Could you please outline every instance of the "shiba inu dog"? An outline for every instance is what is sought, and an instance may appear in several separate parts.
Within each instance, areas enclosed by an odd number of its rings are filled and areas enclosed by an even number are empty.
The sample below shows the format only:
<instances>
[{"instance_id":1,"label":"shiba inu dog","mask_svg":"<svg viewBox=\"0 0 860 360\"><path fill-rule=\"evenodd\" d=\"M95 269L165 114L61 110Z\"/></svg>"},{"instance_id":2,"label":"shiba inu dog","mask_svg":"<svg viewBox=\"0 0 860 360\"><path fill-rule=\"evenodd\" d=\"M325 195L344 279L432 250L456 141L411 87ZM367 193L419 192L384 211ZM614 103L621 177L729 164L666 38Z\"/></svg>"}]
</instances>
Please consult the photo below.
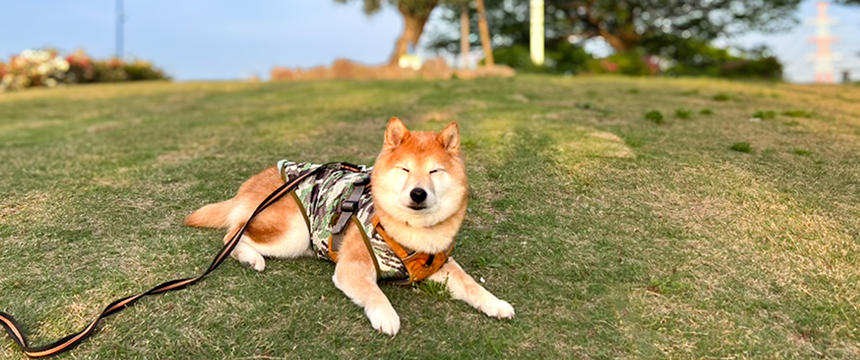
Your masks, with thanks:
<instances>
[{"instance_id":1,"label":"shiba inu dog","mask_svg":"<svg viewBox=\"0 0 860 360\"><path fill-rule=\"evenodd\" d=\"M358 213L374 220L372 225L357 220L347 224L337 254L317 249L319 237L323 247L331 246L330 230L320 237L312 230L318 221L309 219L319 206L310 209L327 190L319 190L326 179L316 179L294 192L303 194L281 199L254 218L231 256L258 271L265 270L265 257L292 258L316 254L335 261L333 284L364 310L374 329L389 335L395 335L400 329L400 317L378 285L384 261L395 269L384 274L398 274L398 268L410 273L409 278L445 283L453 298L464 301L491 317L512 318L515 313L512 306L486 290L461 268L453 258L447 257L466 212L468 187L464 164L460 152L460 137L457 123L452 123L439 132L410 132L400 119L392 118L386 127L382 149L370 173L369 193L362 202L369 205ZM235 197L223 202L207 205L187 216L185 223L190 226L228 229L225 242L240 228L263 199L287 180L291 168L312 168L311 164L283 163L258 173L241 185ZM415 255L423 255L432 271L415 278L411 266L399 267L391 262L414 260ZM397 257L381 254L391 249L380 249L387 243L396 249ZM333 187L339 189L335 181Z\"/></svg>"}]
</instances>

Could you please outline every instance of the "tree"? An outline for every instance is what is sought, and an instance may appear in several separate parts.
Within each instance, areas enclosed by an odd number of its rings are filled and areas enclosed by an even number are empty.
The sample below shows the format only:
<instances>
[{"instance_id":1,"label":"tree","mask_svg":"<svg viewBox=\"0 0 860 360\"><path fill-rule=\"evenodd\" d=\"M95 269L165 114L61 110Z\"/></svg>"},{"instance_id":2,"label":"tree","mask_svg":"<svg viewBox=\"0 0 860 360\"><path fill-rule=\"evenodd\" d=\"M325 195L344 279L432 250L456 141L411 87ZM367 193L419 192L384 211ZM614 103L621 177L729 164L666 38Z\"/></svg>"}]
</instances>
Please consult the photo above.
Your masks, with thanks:
<instances>
[{"instance_id":1,"label":"tree","mask_svg":"<svg viewBox=\"0 0 860 360\"><path fill-rule=\"evenodd\" d=\"M467 2L463 2L460 6L460 50L463 70L469 68L470 62L470 41L469 8Z\"/></svg>"},{"instance_id":2,"label":"tree","mask_svg":"<svg viewBox=\"0 0 860 360\"><path fill-rule=\"evenodd\" d=\"M623 52L638 46L645 39L662 36L709 41L721 36L729 36L751 30L771 31L781 29L797 22L793 14L801 0L578 0L545 0L545 22L547 49L573 38L579 39L601 37L617 51ZM496 45L507 46L515 44L528 44L528 0L485 0L488 20ZM450 41L443 36L435 40L435 46L450 47ZM860 0L843 0L847 2L860 2Z\"/></svg>"},{"instance_id":3,"label":"tree","mask_svg":"<svg viewBox=\"0 0 860 360\"><path fill-rule=\"evenodd\" d=\"M494 61L489 28L486 17L485 5L483 0L476 0L476 5L478 16L478 23L482 47L485 57L485 65L489 67L494 66Z\"/></svg>"},{"instance_id":4,"label":"tree","mask_svg":"<svg viewBox=\"0 0 860 360\"><path fill-rule=\"evenodd\" d=\"M793 13L802 0L717 0L711 1L689 0L653 0L621 1L569 0L557 2L561 11L571 22L581 24L583 34L587 36L600 36L617 51L626 51L638 45L644 38L663 35L671 35L708 41L722 35L729 35L750 30L772 30L784 25L793 23Z\"/></svg>"},{"instance_id":5,"label":"tree","mask_svg":"<svg viewBox=\"0 0 860 360\"><path fill-rule=\"evenodd\" d=\"M391 5L396 6L404 21L404 27L402 33L395 43L395 47L388 62L389 65L396 65L402 55L406 54L409 45L416 46L423 32L424 27L433 9L439 4L439 0L387 0ZM382 0L363 0L363 11L369 15L378 12L382 6ZM352 0L335 0L335 2L346 3Z\"/></svg>"}]
</instances>

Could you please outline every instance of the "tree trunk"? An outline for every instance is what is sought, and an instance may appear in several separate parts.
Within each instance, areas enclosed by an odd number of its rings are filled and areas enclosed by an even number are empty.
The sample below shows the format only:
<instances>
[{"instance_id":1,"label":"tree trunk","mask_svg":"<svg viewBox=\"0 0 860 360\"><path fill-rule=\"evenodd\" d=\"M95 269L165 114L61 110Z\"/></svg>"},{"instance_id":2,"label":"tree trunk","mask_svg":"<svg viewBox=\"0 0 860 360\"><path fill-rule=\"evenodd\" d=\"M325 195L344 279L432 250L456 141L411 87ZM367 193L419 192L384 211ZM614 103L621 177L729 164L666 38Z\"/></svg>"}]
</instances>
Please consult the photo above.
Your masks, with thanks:
<instances>
[{"instance_id":1,"label":"tree trunk","mask_svg":"<svg viewBox=\"0 0 860 360\"><path fill-rule=\"evenodd\" d=\"M575 19L581 19L596 29L596 33L606 41L617 52L625 52L636 46L641 37L635 32L632 18L628 18L625 23L614 27L614 29L607 29L602 20L596 17L592 9L596 0L592 0L587 2L584 8L584 14L577 14Z\"/></svg>"},{"instance_id":2,"label":"tree trunk","mask_svg":"<svg viewBox=\"0 0 860 360\"><path fill-rule=\"evenodd\" d=\"M620 37L613 34L607 31L601 29L599 32L600 36L618 53L625 52L631 48L634 44L630 44Z\"/></svg>"},{"instance_id":3,"label":"tree trunk","mask_svg":"<svg viewBox=\"0 0 860 360\"><path fill-rule=\"evenodd\" d=\"M469 13L469 9L468 4L464 3L461 7L460 22L460 39L461 55L462 65L463 69L468 69L470 65L470 42L469 38L470 32Z\"/></svg>"},{"instance_id":4,"label":"tree trunk","mask_svg":"<svg viewBox=\"0 0 860 360\"><path fill-rule=\"evenodd\" d=\"M401 56L407 53L408 46L411 45L416 48L421 35L432 10L439 1L432 1L429 6L430 10L417 13L413 12L401 2L397 7L404 20L404 25L403 32L396 42L394 50L388 62L388 66L397 66Z\"/></svg>"},{"instance_id":5,"label":"tree trunk","mask_svg":"<svg viewBox=\"0 0 860 360\"><path fill-rule=\"evenodd\" d=\"M483 51L485 55L485 65L489 67L494 66L494 61L488 25L486 18L484 2L483 0L476 0L476 4L478 15L478 21L481 40Z\"/></svg>"}]
</instances>

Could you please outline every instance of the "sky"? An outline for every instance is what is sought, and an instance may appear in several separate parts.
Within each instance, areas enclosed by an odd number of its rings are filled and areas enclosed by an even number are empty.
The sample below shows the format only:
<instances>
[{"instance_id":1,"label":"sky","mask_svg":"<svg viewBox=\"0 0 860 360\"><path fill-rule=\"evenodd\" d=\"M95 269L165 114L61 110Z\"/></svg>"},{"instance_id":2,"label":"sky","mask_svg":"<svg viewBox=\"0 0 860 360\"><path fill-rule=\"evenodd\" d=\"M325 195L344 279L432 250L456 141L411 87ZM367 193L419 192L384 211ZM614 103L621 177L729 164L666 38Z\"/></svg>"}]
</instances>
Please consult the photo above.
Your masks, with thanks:
<instances>
[{"instance_id":1,"label":"sky","mask_svg":"<svg viewBox=\"0 0 860 360\"><path fill-rule=\"evenodd\" d=\"M124 55L149 60L179 80L202 80L247 78L255 75L266 78L272 66L305 67L330 64L334 59L342 57L370 64L383 63L389 55L402 26L399 14L389 7L370 17L361 12L361 0L345 4L336 3L332 0L256 0L243 2L220 0L125 0ZM112 56L115 52L116 0L69 1L65 0L10 1L4 4L4 19L0 24L0 59L30 48L53 47L65 53L84 48L90 55L100 58ZM786 76L790 81L807 82L813 80L812 63L808 57L814 50L814 45L807 41L815 29L802 21L815 17L815 0L806 0L797 11L802 22L790 31L779 34L749 34L733 39L724 39L722 43L749 47L759 44L767 44L785 65ZM832 6L830 14L839 20L831 30L840 39L833 47L843 57L837 62L836 70L850 69L855 79L860 79L860 7Z\"/></svg>"}]
</instances>

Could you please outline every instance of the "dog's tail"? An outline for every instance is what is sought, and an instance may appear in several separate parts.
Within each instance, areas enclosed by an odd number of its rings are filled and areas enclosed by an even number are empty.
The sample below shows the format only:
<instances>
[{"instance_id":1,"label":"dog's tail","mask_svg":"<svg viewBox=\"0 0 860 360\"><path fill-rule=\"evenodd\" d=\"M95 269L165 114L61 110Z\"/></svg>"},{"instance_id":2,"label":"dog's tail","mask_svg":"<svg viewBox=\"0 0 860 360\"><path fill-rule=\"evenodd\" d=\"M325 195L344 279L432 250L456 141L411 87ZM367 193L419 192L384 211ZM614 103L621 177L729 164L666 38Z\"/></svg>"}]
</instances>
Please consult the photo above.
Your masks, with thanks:
<instances>
[{"instance_id":1,"label":"dog's tail","mask_svg":"<svg viewBox=\"0 0 860 360\"><path fill-rule=\"evenodd\" d=\"M219 228L224 228L229 226L228 221L228 217L232 209L232 201L228 200L222 202L206 205L188 215L184 221L185 225L196 227Z\"/></svg>"}]
</instances>

